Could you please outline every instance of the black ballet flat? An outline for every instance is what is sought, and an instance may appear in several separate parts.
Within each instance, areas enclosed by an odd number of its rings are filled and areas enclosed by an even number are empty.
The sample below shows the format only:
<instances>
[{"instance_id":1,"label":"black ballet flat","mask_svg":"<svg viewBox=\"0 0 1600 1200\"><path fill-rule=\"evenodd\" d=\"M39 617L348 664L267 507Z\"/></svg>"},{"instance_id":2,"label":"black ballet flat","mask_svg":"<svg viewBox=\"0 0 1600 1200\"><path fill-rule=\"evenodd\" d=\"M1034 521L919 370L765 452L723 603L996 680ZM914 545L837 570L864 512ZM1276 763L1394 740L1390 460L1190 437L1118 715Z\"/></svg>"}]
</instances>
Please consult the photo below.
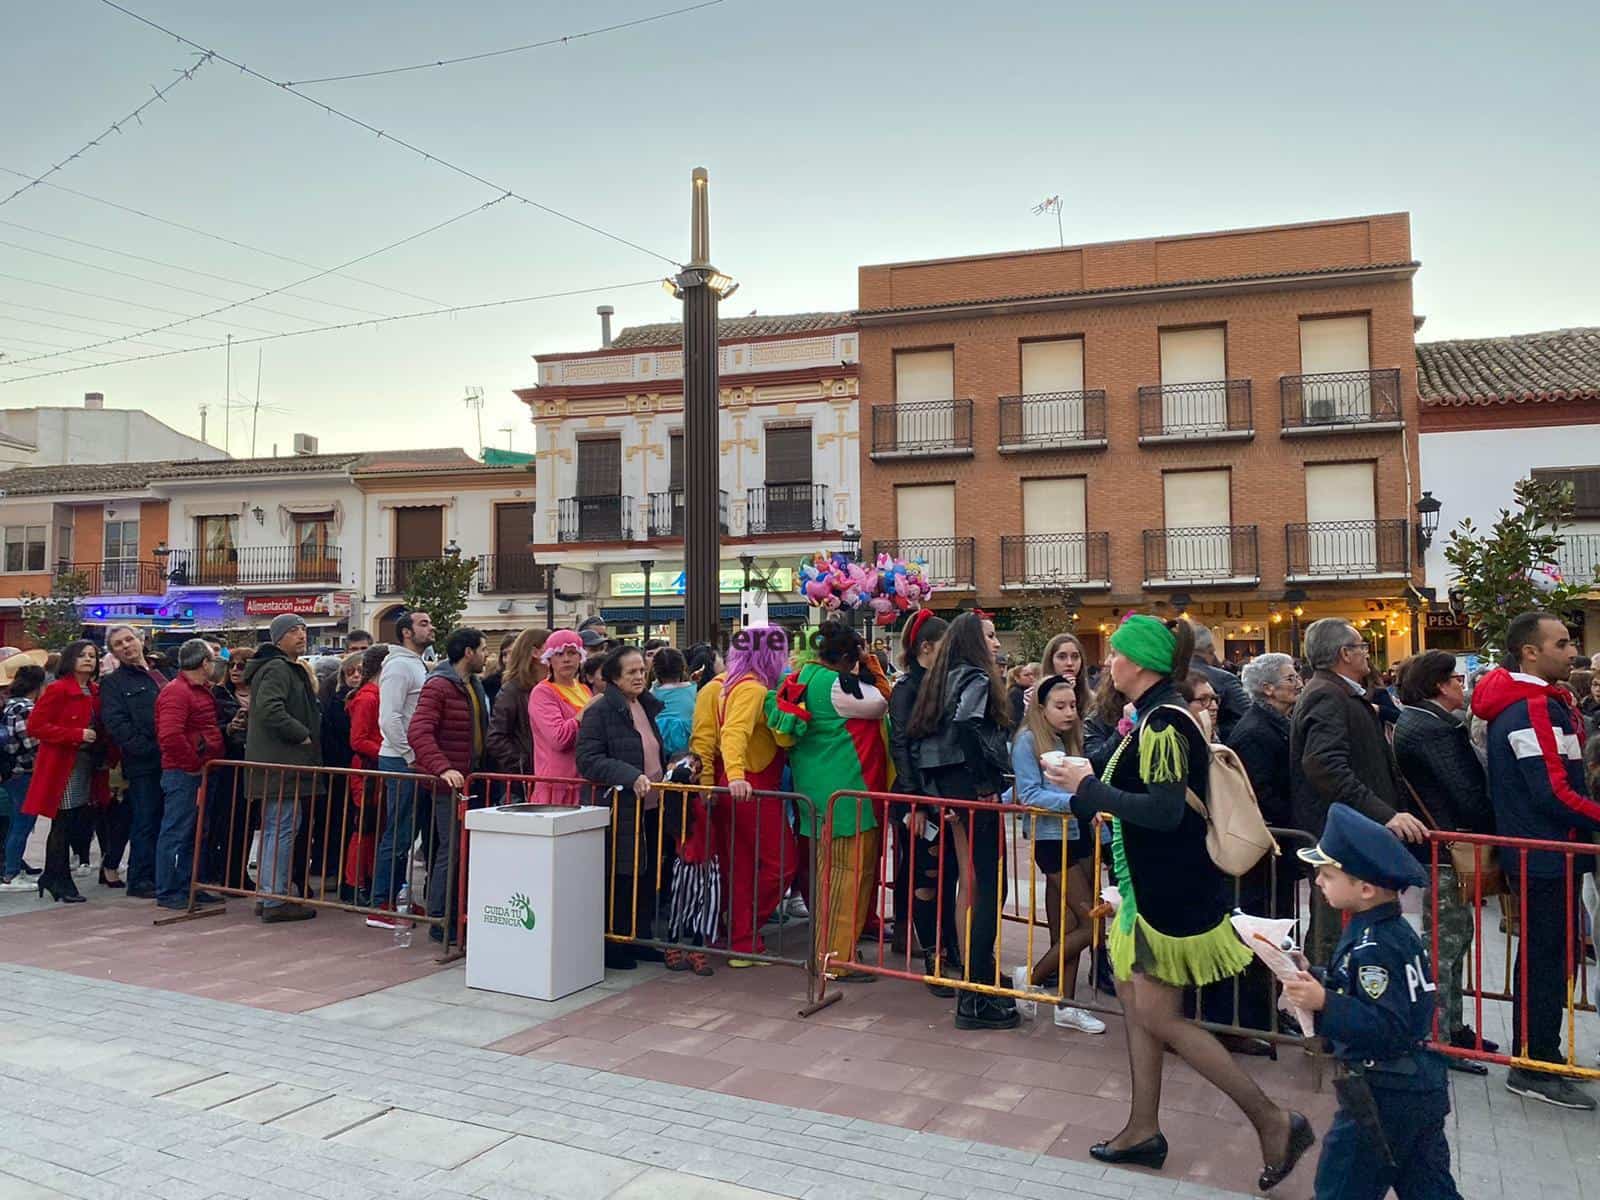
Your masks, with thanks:
<instances>
[{"instance_id":1,"label":"black ballet flat","mask_svg":"<svg viewBox=\"0 0 1600 1200\"><path fill-rule=\"evenodd\" d=\"M1307 1118L1298 1112L1290 1112L1290 1131L1287 1151L1281 1164L1265 1166L1258 1179L1258 1190L1268 1191L1289 1176L1302 1157L1316 1143L1316 1136Z\"/></svg>"},{"instance_id":2,"label":"black ballet flat","mask_svg":"<svg viewBox=\"0 0 1600 1200\"><path fill-rule=\"evenodd\" d=\"M1103 1163L1145 1167L1155 1170L1162 1170L1169 1151L1169 1145L1163 1134L1159 1133L1134 1145L1121 1150L1114 1149L1108 1141L1091 1145L1090 1153L1093 1158Z\"/></svg>"}]
</instances>

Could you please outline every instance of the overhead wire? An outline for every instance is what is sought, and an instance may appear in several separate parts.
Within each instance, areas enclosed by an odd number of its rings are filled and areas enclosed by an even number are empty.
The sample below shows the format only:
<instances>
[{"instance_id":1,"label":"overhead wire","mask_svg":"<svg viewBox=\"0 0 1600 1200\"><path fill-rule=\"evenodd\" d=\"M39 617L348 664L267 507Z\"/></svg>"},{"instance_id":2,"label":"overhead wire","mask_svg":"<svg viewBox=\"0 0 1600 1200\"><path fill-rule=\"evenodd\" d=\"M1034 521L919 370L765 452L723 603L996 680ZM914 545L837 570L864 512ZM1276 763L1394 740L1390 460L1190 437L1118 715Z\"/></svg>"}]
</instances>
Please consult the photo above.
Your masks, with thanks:
<instances>
[{"instance_id":1,"label":"overhead wire","mask_svg":"<svg viewBox=\"0 0 1600 1200\"><path fill-rule=\"evenodd\" d=\"M164 332L194 321L209 320L221 324L234 324L216 319L216 314L257 301L292 287L297 287L385 253L489 209L505 200L507 196L500 196L493 200L487 201L414 233L340 264L246 299L229 303L201 314L183 317L179 320L145 330L137 334L107 339L78 349L87 350ZM54 357L50 355L40 355L30 359L15 360L20 363ZM257 332L270 333L274 331L262 330ZM297 317L304 321L312 318ZM261 311L276 311L262 308Z\"/></svg>"},{"instance_id":2,"label":"overhead wire","mask_svg":"<svg viewBox=\"0 0 1600 1200\"><path fill-rule=\"evenodd\" d=\"M129 252L7 220L0 220L0 225L25 232L168 269L187 273L241 287L260 289L266 286L260 283L249 282L195 268ZM285 298L370 315L386 315L378 311L309 296L297 296L285 293Z\"/></svg>"},{"instance_id":3,"label":"overhead wire","mask_svg":"<svg viewBox=\"0 0 1600 1200\"><path fill-rule=\"evenodd\" d=\"M234 348L315 334L347 331L380 326L396 322L473 312L549 300L562 299L641 287L659 287L659 279L651 278L615 284L488 301L359 320L333 325L232 340L231 344ZM108 367L225 348L226 342L215 342L208 345L182 348L112 360L94 365ZM0 386L73 373L86 368L74 367L42 371L12 379L0 380Z\"/></svg>"},{"instance_id":4,"label":"overhead wire","mask_svg":"<svg viewBox=\"0 0 1600 1200\"><path fill-rule=\"evenodd\" d=\"M663 20L721 4L724 0L703 0L703 2L574 34L557 36L538 41L491 51L388 68L294 81L285 81L283 86L289 88L386 76L477 61L558 45L562 45Z\"/></svg>"},{"instance_id":5,"label":"overhead wire","mask_svg":"<svg viewBox=\"0 0 1600 1200\"><path fill-rule=\"evenodd\" d=\"M50 181L41 181L41 186L48 188L224 244L281 261L308 268L321 269L318 264L276 252L188 224L160 216L141 209ZM435 305L447 303L436 298L411 292L337 271L341 278L369 287ZM25 173L0 165L0 173L26 178Z\"/></svg>"},{"instance_id":6,"label":"overhead wire","mask_svg":"<svg viewBox=\"0 0 1600 1200\"><path fill-rule=\"evenodd\" d=\"M112 133L122 133L122 126L131 120L142 125L141 114L148 108L160 101L165 101L167 94L185 82L191 80L214 56L202 50L200 59L189 67L178 69L178 77L164 88L152 88L154 95L125 116L113 122L97 136L38 176L33 177L0 200L0 208L20 195L43 182L89 151Z\"/></svg>"},{"instance_id":7,"label":"overhead wire","mask_svg":"<svg viewBox=\"0 0 1600 1200\"><path fill-rule=\"evenodd\" d=\"M183 315L181 311L150 304L102 294L55 283L30 279L0 271L0 278L9 279L109 303L170 314ZM229 321L218 321L216 323L257 333L274 332L269 328Z\"/></svg>"},{"instance_id":8,"label":"overhead wire","mask_svg":"<svg viewBox=\"0 0 1600 1200\"><path fill-rule=\"evenodd\" d=\"M682 267L679 261L623 236L532 198L438 155L432 153L398 136L286 84L181 34L112 0L99 0L105 5L196 50L207 54L272 87L373 134L426 160L549 215L677 267Z\"/></svg>"},{"instance_id":9,"label":"overhead wire","mask_svg":"<svg viewBox=\"0 0 1600 1200\"><path fill-rule=\"evenodd\" d=\"M136 330L142 328L141 323L129 322L101 316L96 316L59 310L38 305L0 298L0 305L23 309L30 312L40 312L87 322L122 326ZM212 333L182 332L174 331L165 336L190 338L207 341L216 336ZM27 283L36 282L22 277L0 274L0 278L8 278ZM84 333L88 336L102 336L105 331L72 331ZM91 298L102 299L96 293L75 293ZM123 301L110 301L117 304Z\"/></svg>"}]
</instances>

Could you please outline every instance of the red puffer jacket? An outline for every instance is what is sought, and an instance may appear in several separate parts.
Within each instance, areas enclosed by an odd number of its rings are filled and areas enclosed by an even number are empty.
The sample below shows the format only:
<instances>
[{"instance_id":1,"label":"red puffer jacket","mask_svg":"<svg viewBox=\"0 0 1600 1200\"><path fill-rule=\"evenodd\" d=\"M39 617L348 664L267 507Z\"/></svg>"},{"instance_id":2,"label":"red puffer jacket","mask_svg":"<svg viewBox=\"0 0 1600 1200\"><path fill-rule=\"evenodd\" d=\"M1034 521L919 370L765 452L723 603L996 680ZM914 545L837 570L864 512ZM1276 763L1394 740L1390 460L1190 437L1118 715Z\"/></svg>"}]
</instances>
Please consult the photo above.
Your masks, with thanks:
<instances>
[{"instance_id":1,"label":"red puffer jacket","mask_svg":"<svg viewBox=\"0 0 1600 1200\"><path fill-rule=\"evenodd\" d=\"M379 704L379 687L375 679L362 685L345 703L350 722L350 742L353 752L351 766L358 769L375 769L382 739L378 724Z\"/></svg>"},{"instance_id":2,"label":"red puffer jacket","mask_svg":"<svg viewBox=\"0 0 1600 1200\"><path fill-rule=\"evenodd\" d=\"M418 773L437 776L449 769L466 774L480 767L487 742L489 705L480 680L475 676L465 682L451 665L441 664L428 676L406 733L415 755L413 766ZM469 686L476 699L476 712L468 691ZM435 790L446 790L440 784Z\"/></svg>"},{"instance_id":3,"label":"red puffer jacket","mask_svg":"<svg viewBox=\"0 0 1600 1200\"><path fill-rule=\"evenodd\" d=\"M216 714L216 707L208 685L194 682L182 674L159 692L155 706L156 730L163 768L196 774L203 771L205 763L223 757L223 738Z\"/></svg>"}]
</instances>

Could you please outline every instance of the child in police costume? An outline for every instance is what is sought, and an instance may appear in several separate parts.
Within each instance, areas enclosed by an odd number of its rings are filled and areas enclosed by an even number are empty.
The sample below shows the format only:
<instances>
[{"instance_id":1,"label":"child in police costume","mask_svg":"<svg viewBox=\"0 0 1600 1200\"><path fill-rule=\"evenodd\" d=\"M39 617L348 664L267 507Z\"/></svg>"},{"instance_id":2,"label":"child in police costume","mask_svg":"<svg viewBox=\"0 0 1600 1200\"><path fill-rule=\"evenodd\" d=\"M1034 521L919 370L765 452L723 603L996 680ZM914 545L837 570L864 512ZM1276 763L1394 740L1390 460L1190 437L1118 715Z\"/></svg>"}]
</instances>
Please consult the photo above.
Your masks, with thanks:
<instances>
[{"instance_id":1,"label":"child in police costume","mask_svg":"<svg viewBox=\"0 0 1600 1200\"><path fill-rule=\"evenodd\" d=\"M1315 1015L1316 1033L1330 1040L1342 1074L1335 1086L1341 1104L1325 1140L1315 1180L1316 1200L1380 1200L1392 1186L1400 1200L1460 1200L1451 1172L1443 1121L1450 1110L1445 1065L1440 1055L1424 1047L1432 1025L1436 991L1420 938L1399 911L1398 892L1427 885L1426 872L1390 831L1341 803L1332 806L1318 846L1298 851L1300 858L1317 868L1316 884L1332 907L1351 915L1323 981L1303 972L1283 985L1290 1002Z\"/></svg>"}]
</instances>

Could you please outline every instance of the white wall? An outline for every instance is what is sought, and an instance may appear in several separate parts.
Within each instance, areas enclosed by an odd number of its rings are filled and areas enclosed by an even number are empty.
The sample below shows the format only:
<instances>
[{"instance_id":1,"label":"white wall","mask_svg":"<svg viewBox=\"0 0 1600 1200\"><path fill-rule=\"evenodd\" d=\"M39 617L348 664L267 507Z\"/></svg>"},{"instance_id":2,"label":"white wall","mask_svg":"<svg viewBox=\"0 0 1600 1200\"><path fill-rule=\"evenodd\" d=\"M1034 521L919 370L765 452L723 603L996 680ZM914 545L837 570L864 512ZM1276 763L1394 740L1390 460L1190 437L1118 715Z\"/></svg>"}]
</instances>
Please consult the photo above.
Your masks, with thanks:
<instances>
[{"instance_id":1,"label":"white wall","mask_svg":"<svg viewBox=\"0 0 1600 1200\"><path fill-rule=\"evenodd\" d=\"M1431 491L1443 505L1438 532L1425 557L1427 583L1443 593L1450 583L1451 571L1443 555L1449 532L1465 517L1483 530L1497 519L1500 509L1513 505L1513 485L1536 467L1584 466L1600 462L1600 426L1585 425L1536 428L1506 428L1478 431L1424 433L1420 438L1421 488ZM1570 532L1600 532L1600 522L1579 522Z\"/></svg>"},{"instance_id":2,"label":"white wall","mask_svg":"<svg viewBox=\"0 0 1600 1200\"><path fill-rule=\"evenodd\" d=\"M36 448L27 465L55 465L89 463L155 461L220 460L230 457L221 449L184 434L139 410L54 408L38 408L0 412L0 431L36 444Z\"/></svg>"}]
</instances>

